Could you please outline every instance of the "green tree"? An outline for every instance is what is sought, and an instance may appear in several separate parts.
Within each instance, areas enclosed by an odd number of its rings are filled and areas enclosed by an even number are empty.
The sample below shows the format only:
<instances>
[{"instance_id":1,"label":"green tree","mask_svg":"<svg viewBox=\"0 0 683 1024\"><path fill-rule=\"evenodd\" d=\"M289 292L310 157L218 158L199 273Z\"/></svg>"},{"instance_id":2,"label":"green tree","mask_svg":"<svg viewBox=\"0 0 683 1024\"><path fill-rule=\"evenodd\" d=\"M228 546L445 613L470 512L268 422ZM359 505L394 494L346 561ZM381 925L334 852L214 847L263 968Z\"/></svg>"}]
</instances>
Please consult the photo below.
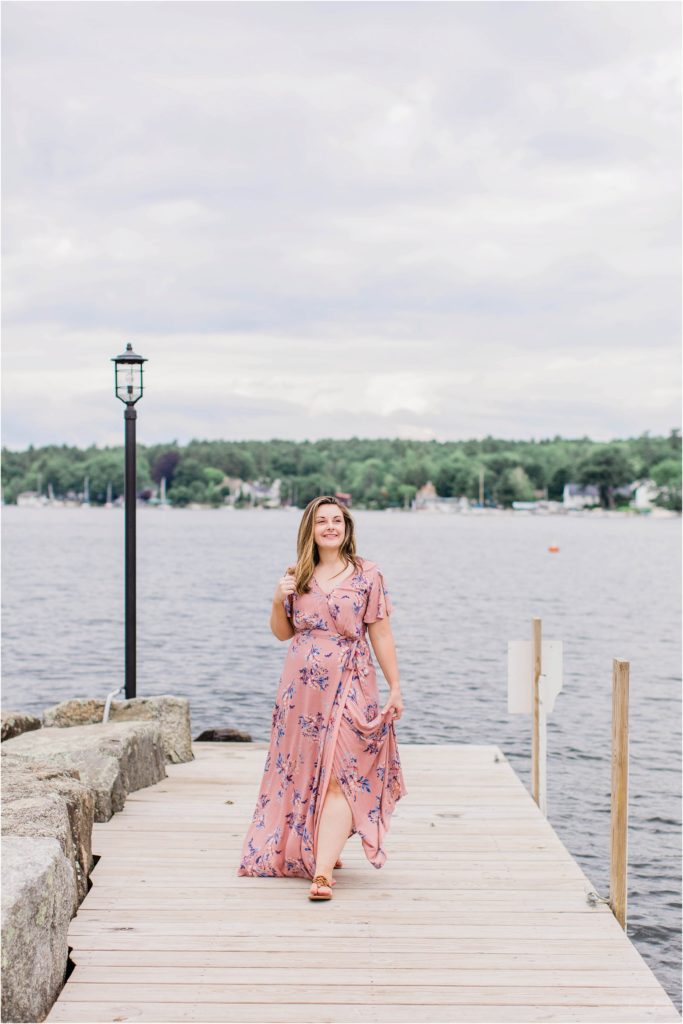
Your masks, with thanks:
<instances>
[{"instance_id":1,"label":"green tree","mask_svg":"<svg viewBox=\"0 0 683 1024\"><path fill-rule=\"evenodd\" d=\"M58 451L51 451L34 463L35 469L41 473L43 487L47 490L47 484L51 485L56 496L63 496L69 491L78 491L82 489L83 479L83 462L69 457L66 453Z\"/></svg>"},{"instance_id":2,"label":"green tree","mask_svg":"<svg viewBox=\"0 0 683 1024\"><path fill-rule=\"evenodd\" d=\"M505 506L511 506L513 501L529 501L533 499L533 486L527 474L520 464L512 468L505 468L494 488L494 497L497 502Z\"/></svg>"},{"instance_id":3,"label":"green tree","mask_svg":"<svg viewBox=\"0 0 683 1024\"><path fill-rule=\"evenodd\" d=\"M321 473L315 473L308 476L304 476L297 478L297 488L296 492L297 504L300 508L304 506L315 497L325 494L334 494L337 488L333 480Z\"/></svg>"},{"instance_id":4,"label":"green tree","mask_svg":"<svg viewBox=\"0 0 683 1024\"><path fill-rule=\"evenodd\" d=\"M397 472L399 476L405 483L413 485L417 490L425 485L432 476L436 475L436 471L430 460L423 455L419 454L415 449L411 448L406 454L404 458L398 461L397 466Z\"/></svg>"},{"instance_id":5,"label":"green tree","mask_svg":"<svg viewBox=\"0 0 683 1024\"><path fill-rule=\"evenodd\" d=\"M352 473L352 480L351 484L353 493L366 495L370 491L378 492L384 481L386 470L385 466L381 459L377 458L370 458L354 465Z\"/></svg>"},{"instance_id":6,"label":"green tree","mask_svg":"<svg viewBox=\"0 0 683 1024\"><path fill-rule=\"evenodd\" d=\"M620 444L611 443L597 445L579 464L577 468L577 482L583 485L590 484L598 485L602 507L611 509L615 507L614 490L631 482L634 476L634 468L633 463L624 449Z\"/></svg>"},{"instance_id":7,"label":"green tree","mask_svg":"<svg viewBox=\"0 0 683 1024\"><path fill-rule=\"evenodd\" d=\"M422 442L400 439L324 438L316 442L194 440L182 447L176 440L151 446L139 445L138 492L149 490L152 482L166 476L169 500L179 504L201 498L213 504L226 495L221 474L247 481L280 479L285 502L290 494L299 506L309 497L335 490L351 492L354 508L399 506L413 498L416 489L432 479L439 494L478 496L478 470L485 470L485 496L500 495L508 502L527 494L527 482L536 488L547 487L551 498L560 499L566 482L603 482L603 501L609 504L609 490L638 477L652 476L653 468L671 459L680 461L681 443L680 430L672 430L669 436L642 436L599 446L586 437L575 439L509 440L490 437L454 442ZM111 478L115 497L123 490L123 448L97 449L53 445L21 451L2 450L3 495L6 502L12 502L22 490L46 490L51 485L57 497L70 491L82 492L84 475L90 476L91 501L105 500L107 479ZM630 462L630 472L615 474L613 462L603 456L604 448L621 451L618 460ZM677 502L675 478L665 486ZM518 466L526 473L526 480L514 471Z\"/></svg>"},{"instance_id":8,"label":"green tree","mask_svg":"<svg viewBox=\"0 0 683 1024\"><path fill-rule=\"evenodd\" d=\"M550 470L545 459L540 458L537 453L533 454L525 454L522 461L522 466L533 487L540 490L548 487L550 476Z\"/></svg>"},{"instance_id":9,"label":"green tree","mask_svg":"<svg viewBox=\"0 0 683 1024\"><path fill-rule=\"evenodd\" d=\"M178 486L191 488L195 483L204 484L204 467L201 462L196 458L184 454L176 469L173 480L173 484L168 493Z\"/></svg>"},{"instance_id":10,"label":"green tree","mask_svg":"<svg viewBox=\"0 0 683 1024\"><path fill-rule=\"evenodd\" d=\"M457 454L441 465L435 476L434 483L437 493L442 497L476 496L478 489L478 467L472 460L461 454Z\"/></svg>"},{"instance_id":11,"label":"green tree","mask_svg":"<svg viewBox=\"0 0 683 1024\"><path fill-rule=\"evenodd\" d=\"M207 485L213 485L216 487L222 484L225 475L222 470L212 467L206 467L203 471L203 478Z\"/></svg>"},{"instance_id":12,"label":"green tree","mask_svg":"<svg viewBox=\"0 0 683 1024\"><path fill-rule=\"evenodd\" d=\"M650 475L652 479L664 491L658 503L680 512L682 508L682 468L680 458L667 458L654 465L651 469Z\"/></svg>"},{"instance_id":13,"label":"green tree","mask_svg":"<svg viewBox=\"0 0 683 1024\"><path fill-rule=\"evenodd\" d=\"M202 504L206 503L207 499L207 486L203 480L194 480L189 486L190 493L192 502Z\"/></svg>"},{"instance_id":14,"label":"green tree","mask_svg":"<svg viewBox=\"0 0 683 1024\"><path fill-rule=\"evenodd\" d=\"M91 449L80 469L80 478L75 489L79 493L83 491L84 477L88 477L91 502L105 503L108 484L112 484L112 497L116 498L124 493L124 448L110 448L105 450ZM136 489L138 493L150 487L152 483L146 453L138 448L136 455Z\"/></svg>"},{"instance_id":15,"label":"green tree","mask_svg":"<svg viewBox=\"0 0 683 1024\"><path fill-rule=\"evenodd\" d=\"M416 489L413 485L407 484L401 484L399 487L399 494L402 506L409 507L414 499L416 494Z\"/></svg>"},{"instance_id":16,"label":"green tree","mask_svg":"<svg viewBox=\"0 0 683 1024\"><path fill-rule=\"evenodd\" d=\"M83 490L84 482L84 476L88 475L90 496L93 502L102 503L106 500L107 488L110 482L112 487L112 495L114 499L124 493L124 449L110 449L102 452L95 452L87 457L81 468L82 474L73 489L79 493ZM139 453L136 465L136 477L139 463ZM147 466L145 461L145 471Z\"/></svg>"},{"instance_id":17,"label":"green tree","mask_svg":"<svg viewBox=\"0 0 683 1024\"><path fill-rule=\"evenodd\" d=\"M168 500L173 506L182 507L186 506L192 499L190 488L183 485L176 485L173 489L172 494L169 494Z\"/></svg>"},{"instance_id":18,"label":"green tree","mask_svg":"<svg viewBox=\"0 0 683 1024\"><path fill-rule=\"evenodd\" d=\"M297 474L299 470L299 462L297 448L296 444L292 444L284 447L278 447L273 455L272 462L273 472L278 476L292 476Z\"/></svg>"},{"instance_id":19,"label":"green tree","mask_svg":"<svg viewBox=\"0 0 683 1024\"><path fill-rule=\"evenodd\" d=\"M221 507L224 503L224 499L223 488L219 488L212 484L208 484L206 490L206 500L212 507Z\"/></svg>"}]
</instances>

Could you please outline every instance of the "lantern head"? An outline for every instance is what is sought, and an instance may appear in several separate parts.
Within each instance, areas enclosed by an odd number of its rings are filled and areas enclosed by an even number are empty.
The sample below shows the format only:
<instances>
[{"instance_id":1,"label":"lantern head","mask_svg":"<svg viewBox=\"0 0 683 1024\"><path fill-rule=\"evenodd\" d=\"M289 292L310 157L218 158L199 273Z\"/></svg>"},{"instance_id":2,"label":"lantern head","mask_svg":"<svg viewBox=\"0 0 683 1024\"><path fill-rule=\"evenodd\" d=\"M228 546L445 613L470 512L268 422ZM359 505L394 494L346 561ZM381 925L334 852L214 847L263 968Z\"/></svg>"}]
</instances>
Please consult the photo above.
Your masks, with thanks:
<instances>
[{"instance_id":1,"label":"lantern head","mask_svg":"<svg viewBox=\"0 0 683 1024\"><path fill-rule=\"evenodd\" d=\"M115 391L116 397L126 404L133 405L143 396L143 363L148 360L132 351L132 345L128 342L125 352L111 359L115 364Z\"/></svg>"}]
</instances>

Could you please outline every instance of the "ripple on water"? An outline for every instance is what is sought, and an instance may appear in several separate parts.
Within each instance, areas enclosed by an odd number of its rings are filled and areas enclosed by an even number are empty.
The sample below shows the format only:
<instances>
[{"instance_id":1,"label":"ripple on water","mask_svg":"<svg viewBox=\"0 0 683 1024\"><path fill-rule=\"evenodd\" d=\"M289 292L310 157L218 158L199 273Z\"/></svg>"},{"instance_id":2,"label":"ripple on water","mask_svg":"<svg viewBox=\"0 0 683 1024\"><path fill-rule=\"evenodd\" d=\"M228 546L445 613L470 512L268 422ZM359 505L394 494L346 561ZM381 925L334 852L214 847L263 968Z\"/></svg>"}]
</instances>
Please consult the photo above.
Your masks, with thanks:
<instances>
[{"instance_id":1,"label":"ripple on water","mask_svg":"<svg viewBox=\"0 0 683 1024\"><path fill-rule=\"evenodd\" d=\"M529 789L530 727L528 717L507 715L506 672L508 639L529 638L531 617L542 616L544 637L564 641L564 686L548 724L548 814L552 825L600 892L608 891L611 698L611 662L616 655L630 660L629 897L629 934L680 1009L680 826L680 520L435 516L355 512L360 552L380 563L394 602L393 623L406 710L398 728L399 742L498 744ZM178 693L191 699L194 733L221 724L248 730L256 740L268 740L272 706L286 648L269 633L270 606L276 582L294 552L299 516L284 512L175 511L164 516L148 508L138 516L138 693ZM41 714L46 706L72 696L101 697L123 681L123 517L113 510L22 509L3 508L3 703ZM547 556L551 541L559 543L560 555Z\"/></svg>"}]
</instances>

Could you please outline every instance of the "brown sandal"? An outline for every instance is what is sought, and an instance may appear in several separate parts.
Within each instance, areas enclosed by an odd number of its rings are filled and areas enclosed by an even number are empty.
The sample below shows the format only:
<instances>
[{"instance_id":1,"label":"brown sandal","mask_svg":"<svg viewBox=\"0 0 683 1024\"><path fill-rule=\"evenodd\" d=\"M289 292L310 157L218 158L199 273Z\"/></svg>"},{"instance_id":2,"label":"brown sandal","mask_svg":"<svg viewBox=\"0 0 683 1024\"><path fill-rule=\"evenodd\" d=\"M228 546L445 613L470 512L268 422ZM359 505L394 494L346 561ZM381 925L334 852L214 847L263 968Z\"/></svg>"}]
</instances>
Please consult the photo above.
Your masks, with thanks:
<instances>
[{"instance_id":1,"label":"brown sandal","mask_svg":"<svg viewBox=\"0 0 683 1024\"><path fill-rule=\"evenodd\" d=\"M332 898L332 894L330 881L324 875L318 875L313 878L312 882L318 885L318 887L323 886L330 888L330 894L321 894L318 892L314 894L309 892L309 900L328 900Z\"/></svg>"}]
</instances>

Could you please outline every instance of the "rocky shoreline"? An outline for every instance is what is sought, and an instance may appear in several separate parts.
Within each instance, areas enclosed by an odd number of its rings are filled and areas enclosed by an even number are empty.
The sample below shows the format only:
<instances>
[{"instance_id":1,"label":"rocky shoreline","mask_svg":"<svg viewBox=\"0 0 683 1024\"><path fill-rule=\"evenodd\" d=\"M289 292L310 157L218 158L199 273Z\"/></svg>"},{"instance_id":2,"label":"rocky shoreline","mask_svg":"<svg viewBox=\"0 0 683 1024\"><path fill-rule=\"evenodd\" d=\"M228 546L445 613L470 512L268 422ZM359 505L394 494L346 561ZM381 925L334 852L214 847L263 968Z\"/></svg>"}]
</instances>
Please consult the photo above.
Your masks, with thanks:
<instances>
[{"instance_id":1,"label":"rocky shoreline","mask_svg":"<svg viewBox=\"0 0 683 1024\"><path fill-rule=\"evenodd\" d=\"M188 700L166 695L113 702L108 722L103 723L104 701L72 699L46 710L42 722L33 715L10 711L3 713L1 758L2 776L2 1021L37 1022L44 1020L64 983L68 962L68 926L90 887L93 823L106 821L123 808L127 794L165 779L166 764L193 760Z\"/></svg>"}]
</instances>

